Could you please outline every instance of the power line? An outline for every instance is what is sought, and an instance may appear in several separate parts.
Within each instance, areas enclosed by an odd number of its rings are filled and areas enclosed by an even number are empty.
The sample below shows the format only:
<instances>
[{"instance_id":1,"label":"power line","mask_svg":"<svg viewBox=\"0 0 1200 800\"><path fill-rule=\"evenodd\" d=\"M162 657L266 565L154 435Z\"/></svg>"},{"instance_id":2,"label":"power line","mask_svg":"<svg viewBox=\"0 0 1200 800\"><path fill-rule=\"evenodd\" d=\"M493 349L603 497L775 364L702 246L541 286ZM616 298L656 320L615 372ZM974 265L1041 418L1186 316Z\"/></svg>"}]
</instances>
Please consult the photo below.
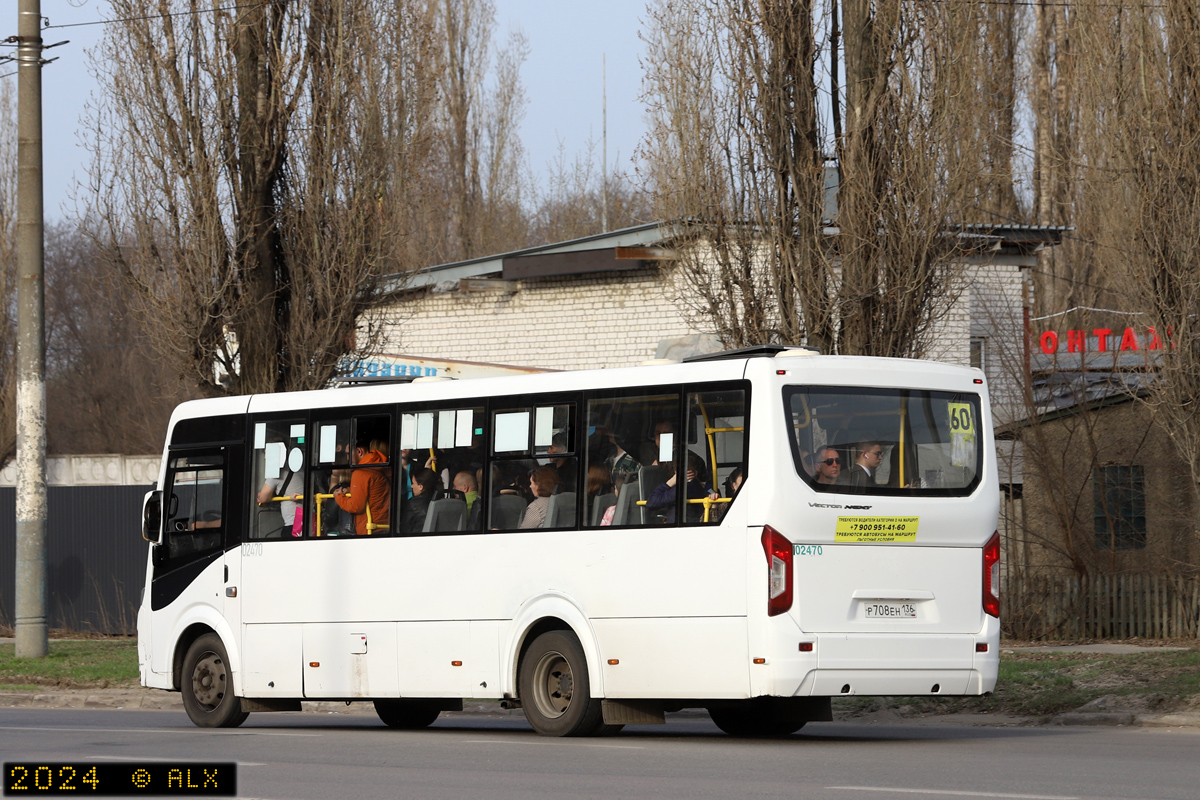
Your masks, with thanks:
<instances>
[{"instance_id":1,"label":"power line","mask_svg":"<svg viewBox=\"0 0 1200 800\"><path fill-rule=\"evenodd\" d=\"M1030 0L910 0L910 2L924 3L986 5L1014 7L1041 7L1045 8L1056 7L1078 9L1084 7L1088 9L1101 8L1111 8L1124 10L1143 9L1161 9L1166 8L1167 4L1141 3L1104 3L1082 2L1034 2Z\"/></svg>"},{"instance_id":2,"label":"power line","mask_svg":"<svg viewBox=\"0 0 1200 800\"><path fill-rule=\"evenodd\" d=\"M136 17L63 24L59 25L45 25L42 30L60 29L131 22L163 19L169 17L189 16L267 6L273 4L277 0L258 0L258 2L233 4L216 8L173 12Z\"/></svg>"}]
</instances>

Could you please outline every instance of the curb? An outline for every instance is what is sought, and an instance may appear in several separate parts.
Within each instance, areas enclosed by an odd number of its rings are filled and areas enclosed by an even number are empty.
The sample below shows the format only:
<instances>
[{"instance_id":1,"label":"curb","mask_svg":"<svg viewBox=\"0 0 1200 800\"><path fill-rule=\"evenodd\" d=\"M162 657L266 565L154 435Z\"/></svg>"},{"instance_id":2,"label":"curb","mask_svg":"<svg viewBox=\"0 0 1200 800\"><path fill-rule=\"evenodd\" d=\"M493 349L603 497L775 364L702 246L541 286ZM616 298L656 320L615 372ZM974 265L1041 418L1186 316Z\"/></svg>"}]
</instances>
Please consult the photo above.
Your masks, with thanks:
<instances>
[{"instance_id":1,"label":"curb","mask_svg":"<svg viewBox=\"0 0 1200 800\"><path fill-rule=\"evenodd\" d=\"M0 694L0 707L20 708L95 708L118 709L169 710L183 710L183 705L178 693L138 693L130 692L86 694L82 692L28 693L7 692Z\"/></svg>"},{"instance_id":2,"label":"curb","mask_svg":"<svg viewBox=\"0 0 1200 800\"><path fill-rule=\"evenodd\" d=\"M1185 712L1162 714L1136 715L1132 713L1112 712L1069 712L1054 716L1048 721L1051 725L1074 726L1107 726L1154 727L1189 727L1200 728L1200 713L1192 712Z\"/></svg>"}]
</instances>

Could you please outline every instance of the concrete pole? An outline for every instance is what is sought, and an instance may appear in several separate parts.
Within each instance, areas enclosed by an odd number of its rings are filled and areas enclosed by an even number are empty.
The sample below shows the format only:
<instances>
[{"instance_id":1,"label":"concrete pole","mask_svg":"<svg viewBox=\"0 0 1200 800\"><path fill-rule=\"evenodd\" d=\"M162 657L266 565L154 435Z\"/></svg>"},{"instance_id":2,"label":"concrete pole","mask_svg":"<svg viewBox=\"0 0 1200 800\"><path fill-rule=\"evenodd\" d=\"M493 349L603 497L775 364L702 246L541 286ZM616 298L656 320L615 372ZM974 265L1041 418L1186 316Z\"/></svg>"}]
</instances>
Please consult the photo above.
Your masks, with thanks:
<instances>
[{"instance_id":1,"label":"concrete pole","mask_svg":"<svg viewBox=\"0 0 1200 800\"><path fill-rule=\"evenodd\" d=\"M47 517L44 319L44 235L41 87L42 50L40 0L20 0L18 27L18 209L17 230L18 304L17 468L16 515L16 657L45 657L48 650L46 521Z\"/></svg>"},{"instance_id":2,"label":"concrete pole","mask_svg":"<svg viewBox=\"0 0 1200 800\"><path fill-rule=\"evenodd\" d=\"M601 181L602 203L602 226L603 232L608 232L609 228L608 217L608 201L607 182L608 178L607 167L607 115L606 92L606 53L602 53L602 170Z\"/></svg>"}]
</instances>

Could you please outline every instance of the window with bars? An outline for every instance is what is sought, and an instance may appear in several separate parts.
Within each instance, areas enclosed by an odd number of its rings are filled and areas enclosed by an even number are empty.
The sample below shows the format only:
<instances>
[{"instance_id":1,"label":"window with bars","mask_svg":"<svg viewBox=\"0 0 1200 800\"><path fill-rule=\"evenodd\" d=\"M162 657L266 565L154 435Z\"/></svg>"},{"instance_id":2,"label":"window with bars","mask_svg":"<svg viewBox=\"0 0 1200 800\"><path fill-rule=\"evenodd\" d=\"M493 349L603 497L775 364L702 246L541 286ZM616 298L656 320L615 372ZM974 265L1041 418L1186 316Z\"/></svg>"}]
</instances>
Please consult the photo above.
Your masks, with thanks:
<instances>
[{"instance_id":1,"label":"window with bars","mask_svg":"<svg viewBox=\"0 0 1200 800\"><path fill-rule=\"evenodd\" d=\"M1140 549L1146 547L1146 521L1144 475L1144 467L1136 465L1111 465L1096 468L1093 475L1094 495L1094 526L1097 548L1101 550L1117 550Z\"/></svg>"}]
</instances>

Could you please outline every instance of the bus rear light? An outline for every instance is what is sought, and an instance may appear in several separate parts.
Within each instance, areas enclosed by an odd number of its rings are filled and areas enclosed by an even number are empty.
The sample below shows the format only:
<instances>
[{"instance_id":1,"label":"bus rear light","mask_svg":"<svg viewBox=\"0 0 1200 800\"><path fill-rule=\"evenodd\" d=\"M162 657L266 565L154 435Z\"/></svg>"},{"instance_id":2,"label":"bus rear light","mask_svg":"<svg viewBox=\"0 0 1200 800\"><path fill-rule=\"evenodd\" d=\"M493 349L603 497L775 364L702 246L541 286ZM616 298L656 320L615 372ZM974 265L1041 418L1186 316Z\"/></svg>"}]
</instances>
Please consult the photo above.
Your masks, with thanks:
<instances>
[{"instance_id":1,"label":"bus rear light","mask_svg":"<svg viewBox=\"0 0 1200 800\"><path fill-rule=\"evenodd\" d=\"M1000 552L998 531L996 532L983 548L983 608L986 614L998 618L1000 614L999 581L1000 575L999 570Z\"/></svg>"},{"instance_id":2,"label":"bus rear light","mask_svg":"<svg viewBox=\"0 0 1200 800\"><path fill-rule=\"evenodd\" d=\"M975 651L978 653L984 653L988 652L989 647L988 643L984 642L976 643Z\"/></svg>"},{"instance_id":3,"label":"bus rear light","mask_svg":"<svg viewBox=\"0 0 1200 800\"><path fill-rule=\"evenodd\" d=\"M800 642L799 645L799 652L812 652L814 649L814 644L811 642Z\"/></svg>"},{"instance_id":4,"label":"bus rear light","mask_svg":"<svg viewBox=\"0 0 1200 800\"><path fill-rule=\"evenodd\" d=\"M770 526L765 525L761 539L768 565L768 616L775 616L786 612L792 607L793 595L793 546L789 540Z\"/></svg>"}]
</instances>

